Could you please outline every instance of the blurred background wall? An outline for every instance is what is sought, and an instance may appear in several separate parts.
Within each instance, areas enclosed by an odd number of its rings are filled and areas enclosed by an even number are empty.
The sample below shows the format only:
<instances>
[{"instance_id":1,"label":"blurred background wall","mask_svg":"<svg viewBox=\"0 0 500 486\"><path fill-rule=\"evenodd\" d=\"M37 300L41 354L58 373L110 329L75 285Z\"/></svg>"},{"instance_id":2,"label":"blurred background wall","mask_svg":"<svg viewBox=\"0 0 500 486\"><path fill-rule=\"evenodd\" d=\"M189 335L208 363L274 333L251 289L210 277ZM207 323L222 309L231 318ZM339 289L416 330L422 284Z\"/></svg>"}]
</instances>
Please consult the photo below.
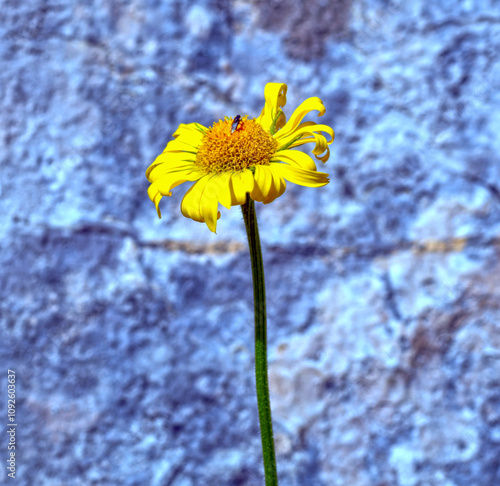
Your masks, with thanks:
<instances>
[{"instance_id":1,"label":"blurred background wall","mask_svg":"<svg viewBox=\"0 0 500 486\"><path fill-rule=\"evenodd\" d=\"M260 115L266 82L288 82L287 115L305 98L319 95L328 110L322 120L337 132L327 166L332 183L318 190L289 185L285 194L269 206L258 205L268 289L270 376L279 472L282 486L493 486L500 483L500 137L500 13L494 0L447 1L317 0L274 1L103 1L87 3L58 0L22 2L3 0L0 11L1 102L0 205L0 350L2 399L6 404L7 368L17 371L17 483L21 486L113 485L190 486L250 486L263 484L253 370L253 317L250 270L240 209L223 210L217 235L179 213L184 185L162 201L162 221L146 195L145 169L163 149L179 123L199 122L207 126L226 115ZM8 441L3 433L0 456L5 466ZM8 484L7 469L1 466L0 482Z\"/></svg>"}]
</instances>

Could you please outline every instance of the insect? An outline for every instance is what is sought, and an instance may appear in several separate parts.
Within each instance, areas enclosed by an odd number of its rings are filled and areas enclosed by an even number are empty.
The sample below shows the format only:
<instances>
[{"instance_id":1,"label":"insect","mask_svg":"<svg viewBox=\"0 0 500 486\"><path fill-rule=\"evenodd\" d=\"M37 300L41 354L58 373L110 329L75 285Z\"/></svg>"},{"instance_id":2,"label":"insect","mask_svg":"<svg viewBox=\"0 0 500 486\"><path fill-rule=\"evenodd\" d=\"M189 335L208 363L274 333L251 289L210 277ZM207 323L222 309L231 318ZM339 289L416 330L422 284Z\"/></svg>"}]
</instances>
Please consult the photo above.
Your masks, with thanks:
<instances>
[{"instance_id":1,"label":"insect","mask_svg":"<svg viewBox=\"0 0 500 486\"><path fill-rule=\"evenodd\" d=\"M231 126L231 135L236 130L241 120L241 116L240 115L236 115Z\"/></svg>"}]
</instances>

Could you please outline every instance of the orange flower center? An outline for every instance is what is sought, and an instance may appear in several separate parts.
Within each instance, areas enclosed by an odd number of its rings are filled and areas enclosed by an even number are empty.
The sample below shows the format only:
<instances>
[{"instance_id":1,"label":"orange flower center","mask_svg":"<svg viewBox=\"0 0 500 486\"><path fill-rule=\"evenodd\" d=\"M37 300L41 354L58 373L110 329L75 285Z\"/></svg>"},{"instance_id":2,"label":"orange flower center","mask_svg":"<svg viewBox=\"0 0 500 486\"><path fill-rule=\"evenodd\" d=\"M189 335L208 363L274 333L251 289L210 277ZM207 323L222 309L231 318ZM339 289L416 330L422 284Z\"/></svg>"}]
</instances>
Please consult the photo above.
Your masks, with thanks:
<instances>
[{"instance_id":1,"label":"orange flower center","mask_svg":"<svg viewBox=\"0 0 500 486\"><path fill-rule=\"evenodd\" d=\"M196 160L196 165L208 173L234 171L242 170L257 165L268 165L271 158L276 151L278 144L271 134L267 132L254 119L248 120L246 115L239 122L235 130L231 133L233 121L232 117L215 123L207 131L198 149Z\"/></svg>"}]
</instances>

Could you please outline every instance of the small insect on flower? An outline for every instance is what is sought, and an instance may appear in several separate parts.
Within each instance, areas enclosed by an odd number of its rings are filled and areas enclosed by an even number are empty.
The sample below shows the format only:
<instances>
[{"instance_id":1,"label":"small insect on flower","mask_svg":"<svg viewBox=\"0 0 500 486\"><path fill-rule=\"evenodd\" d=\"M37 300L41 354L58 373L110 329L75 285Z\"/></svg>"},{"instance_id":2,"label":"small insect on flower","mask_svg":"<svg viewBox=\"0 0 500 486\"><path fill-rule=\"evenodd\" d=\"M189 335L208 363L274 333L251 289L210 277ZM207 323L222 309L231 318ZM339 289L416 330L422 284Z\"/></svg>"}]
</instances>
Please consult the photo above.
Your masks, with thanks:
<instances>
[{"instance_id":1,"label":"small insect on flower","mask_svg":"<svg viewBox=\"0 0 500 486\"><path fill-rule=\"evenodd\" d=\"M232 124L231 127L231 135L236 130L241 120L241 116L239 115L237 115L234 119Z\"/></svg>"}]
</instances>

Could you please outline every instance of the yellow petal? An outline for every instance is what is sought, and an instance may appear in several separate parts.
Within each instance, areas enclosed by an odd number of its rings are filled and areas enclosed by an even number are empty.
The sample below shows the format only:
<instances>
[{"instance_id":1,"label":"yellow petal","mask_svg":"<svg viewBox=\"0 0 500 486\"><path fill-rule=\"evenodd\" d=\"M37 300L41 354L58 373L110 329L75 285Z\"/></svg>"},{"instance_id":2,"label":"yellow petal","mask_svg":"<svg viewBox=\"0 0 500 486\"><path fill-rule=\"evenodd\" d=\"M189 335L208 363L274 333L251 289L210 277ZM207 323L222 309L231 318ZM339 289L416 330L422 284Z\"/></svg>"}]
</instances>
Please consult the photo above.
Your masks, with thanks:
<instances>
[{"instance_id":1,"label":"yellow petal","mask_svg":"<svg viewBox=\"0 0 500 486\"><path fill-rule=\"evenodd\" d=\"M183 136L185 137L180 137L175 139L168 142L163 152L163 153L170 152L185 152L192 153L196 154L198 147L201 143L196 137L189 137Z\"/></svg>"},{"instance_id":2,"label":"yellow petal","mask_svg":"<svg viewBox=\"0 0 500 486\"><path fill-rule=\"evenodd\" d=\"M296 166L303 169L312 170L317 170L316 164L311 157L303 152L296 150L281 150L283 151L276 152L270 162L280 161Z\"/></svg>"},{"instance_id":3,"label":"yellow petal","mask_svg":"<svg viewBox=\"0 0 500 486\"><path fill-rule=\"evenodd\" d=\"M303 136L313 136L317 132L321 133L324 132L330 135L331 139L328 144L332 143L334 139L334 132L332 128L327 125L319 124L312 122L308 122L301 124L291 133L286 136L281 136L281 130L280 133L279 145L277 150L279 151L281 147L283 147L287 145L293 140L300 137L303 141ZM309 143L304 141L297 144L300 145L304 143ZM296 142L294 142L293 146L297 146ZM277 139L277 135L275 138Z\"/></svg>"},{"instance_id":4,"label":"yellow petal","mask_svg":"<svg viewBox=\"0 0 500 486\"><path fill-rule=\"evenodd\" d=\"M216 231L217 221L220 217L220 213L218 210L218 200L217 195L219 191L220 175L217 174L210 178L203 192L200 202L200 210L202 218L205 222L210 230L215 233Z\"/></svg>"},{"instance_id":5,"label":"yellow petal","mask_svg":"<svg viewBox=\"0 0 500 486\"><path fill-rule=\"evenodd\" d=\"M204 172L189 169L185 170L172 171L165 174L152 183L148 189L148 194L152 201L156 193L158 192L164 196L171 196L171 189L187 181L193 181L198 180L204 176Z\"/></svg>"},{"instance_id":6,"label":"yellow petal","mask_svg":"<svg viewBox=\"0 0 500 486\"><path fill-rule=\"evenodd\" d=\"M208 128L196 123L191 123L189 124L180 124L178 128L173 135L175 138L180 137L185 137L192 140L197 140L201 141L204 135Z\"/></svg>"},{"instance_id":7,"label":"yellow petal","mask_svg":"<svg viewBox=\"0 0 500 486\"><path fill-rule=\"evenodd\" d=\"M153 182L150 178L151 173L156 167L161 166L167 167L173 169L179 168L191 164L193 164L195 160L195 156L184 152L179 152L177 153L163 153L156 157L155 161L150 165L146 171L146 177L152 182Z\"/></svg>"},{"instance_id":8,"label":"yellow petal","mask_svg":"<svg viewBox=\"0 0 500 486\"><path fill-rule=\"evenodd\" d=\"M286 188L286 183L280 174L276 171L272 171L272 166L255 166L255 180L254 189L251 194L252 200L261 201L265 204L267 204L273 201L278 197L282 195Z\"/></svg>"},{"instance_id":9,"label":"yellow petal","mask_svg":"<svg viewBox=\"0 0 500 486\"><path fill-rule=\"evenodd\" d=\"M150 166L146 172L146 176L150 182L154 182L167 173L175 171L197 170L198 168L193 161L184 159L175 161L169 160L166 162L162 162L154 163Z\"/></svg>"},{"instance_id":10,"label":"yellow petal","mask_svg":"<svg viewBox=\"0 0 500 486\"><path fill-rule=\"evenodd\" d=\"M268 199L264 200L264 204L267 204L279 197L285 192L286 188L286 183L284 179L280 174L273 170L273 166L271 164L270 168L273 179L273 182L271 186L272 190L271 191Z\"/></svg>"},{"instance_id":11,"label":"yellow petal","mask_svg":"<svg viewBox=\"0 0 500 486\"><path fill-rule=\"evenodd\" d=\"M301 124L293 133L281 139L277 152L280 152L280 147L292 148L313 142L315 143L315 147L312 151L318 160L325 162L329 157L329 150L328 145L332 143L334 139L334 132L332 128L326 125L314 124ZM325 132L331 137L329 141L322 133ZM319 155L326 151L326 155L321 157Z\"/></svg>"},{"instance_id":12,"label":"yellow petal","mask_svg":"<svg viewBox=\"0 0 500 486\"><path fill-rule=\"evenodd\" d=\"M232 173L230 172L226 172L220 174L217 179L217 199L222 205L228 209L230 209L232 200L230 184Z\"/></svg>"},{"instance_id":13,"label":"yellow petal","mask_svg":"<svg viewBox=\"0 0 500 486\"><path fill-rule=\"evenodd\" d=\"M330 151L328 145L334 140L327 141L323 135L313 134L313 136L304 138L297 141L291 144L290 147L295 147L303 145L307 143L315 143L315 147L312 151L316 158L317 159L324 163L329 159ZM319 155L326 152L323 156Z\"/></svg>"},{"instance_id":14,"label":"yellow petal","mask_svg":"<svg viewBox=\"0 0 500 486\"><path fill-rule=\"evenodd\" d=\"M275 136L276 140L278 140L281 144L281 139L293 133L298 127L304 117L310 112L314 110L320 111L318 116L322 116L326 110L322 102L318 97L312 97L307 99L298 106L295 110L289 120L279 132Z\"/></svg>"},{"instance_id":15,"label":"yellow petal","mask_svg":"<svg viewBox=\"0 0 500 486\"><path fill-rule=\"evenodd\" d=\"M265 104L260 115L256 120L265 130L269 131L277 115L279 109L285 106L286 100L287 85L282 83L267 83L265 89ZM285 119L284 114L278 119L277 128L284 124Z\"/></svg>"},{"instance_id":16,"label":"yellow petal","mask_svg":"<svg viewBox=\"0 0 500 486\"><path fill-rule=\"evenodd\" d=\"M272 174L268 166L255 166L254 179L254 186L250 195L252 199L256 201L263 202L268 196L273 179Z\"/></svg>"},{"instance_id":17,"label":"yellow petal","mask_svg":"<svg viewBox=\"0 0 500 486\"><path fill-rule=\"evenodd\" d=\"M184 197L181 204L181 211L184 216L199 222L205 222L211 231L215 233L217 219L221 217L217 209L218 205L217 196L217 180L218 176L213 174L208 174L195 183L187 192Z\"/></svg>"},{"instance_id":18,"label":"yellow petal","mask_svg":"<svg viewBox=\"0 0 500 486\"><path fill-rule=\"evenodd\" d=\"M199 222L204 222L204 219L201 213L201 209L200 205L205 187L213 175L208 174L200 179L188 189L181 203L181 211L184 216Z\"/></svg>"},{"instance_id":19,"label":"yellow petal","mask_svg":"<svg viewBox=\"0 0 500 486\"><path fill-rule=\"evenodd\" d=\"M181 210L184 215L200 222L205 222L210 230L215 233L216 231L217 221L221 215L218 209L218 202L220 202L229 209L231 206L231 198L230 185L231 173L223 173L219 174L211 174L207 175L189 190L182 202Z\"/></svg>"},{"instance_id":20,"label":"yellow petal","mask_svg":"<svg viewBox=\"0 0 500 486\"><path fill-rule=\"evenodd\" d=\"M192 122L191 124L180 124L176 131L173 133L174 140L169 141L163 152L181 152L185 151L193 153L196 153L197 149L201 143L205 134L204 131L208 130L207 128Z\"/></svg>"},{"instance_id":21,"label":"yellow petal","mask_svg":"<svg viewBox=\"0 0 500 486\"><path fill-rule=\"evenodd\" d=\"M159 217L161 220L161 212L159 207L159 203L163 196L159 193L158 193L154 196L153 201L154 203Z\"/></svg>"},{"instance_id":22,"label":"yellow petal","mask_svg":"<svg viewBox=\"0 0 500 486\"><path fill-rule=\"evenodd\" d=\"M245 169L245 170L232 173L231 180L231 206L244 204L246 201L246 196L247 192L251 192L254 186L254 177L252 173L249 169Z\"/></svg>"},{"instance_id":23,"label":"yellow petal","mask_svg":"<svg viewBox=\"0 0 500 486\"><path fill-rule=\"evenodd\" d=\"M188 171L175 171L165 175L150 185L147 191L148 195L155 205L159 218L161 218L161 212L159 207L159 203L163 196L171 196L171 190L175 187L189 180L192 181L197 180L203 176L203 173L190 170Z\"/></svg>"},{"instance_id":24,"label":"yellow petal","mask_svg":"<svg viewBox=\"0 0 500 486\"><path fill-rule=\"evenodd\" d=\"M329 183L328 174L321 172L302 169L298 167L277 163L272 163L271 166L273 172L280 174L285 179L296 184L309 187L321 187Z\"/></svg>"}]
</instances>

